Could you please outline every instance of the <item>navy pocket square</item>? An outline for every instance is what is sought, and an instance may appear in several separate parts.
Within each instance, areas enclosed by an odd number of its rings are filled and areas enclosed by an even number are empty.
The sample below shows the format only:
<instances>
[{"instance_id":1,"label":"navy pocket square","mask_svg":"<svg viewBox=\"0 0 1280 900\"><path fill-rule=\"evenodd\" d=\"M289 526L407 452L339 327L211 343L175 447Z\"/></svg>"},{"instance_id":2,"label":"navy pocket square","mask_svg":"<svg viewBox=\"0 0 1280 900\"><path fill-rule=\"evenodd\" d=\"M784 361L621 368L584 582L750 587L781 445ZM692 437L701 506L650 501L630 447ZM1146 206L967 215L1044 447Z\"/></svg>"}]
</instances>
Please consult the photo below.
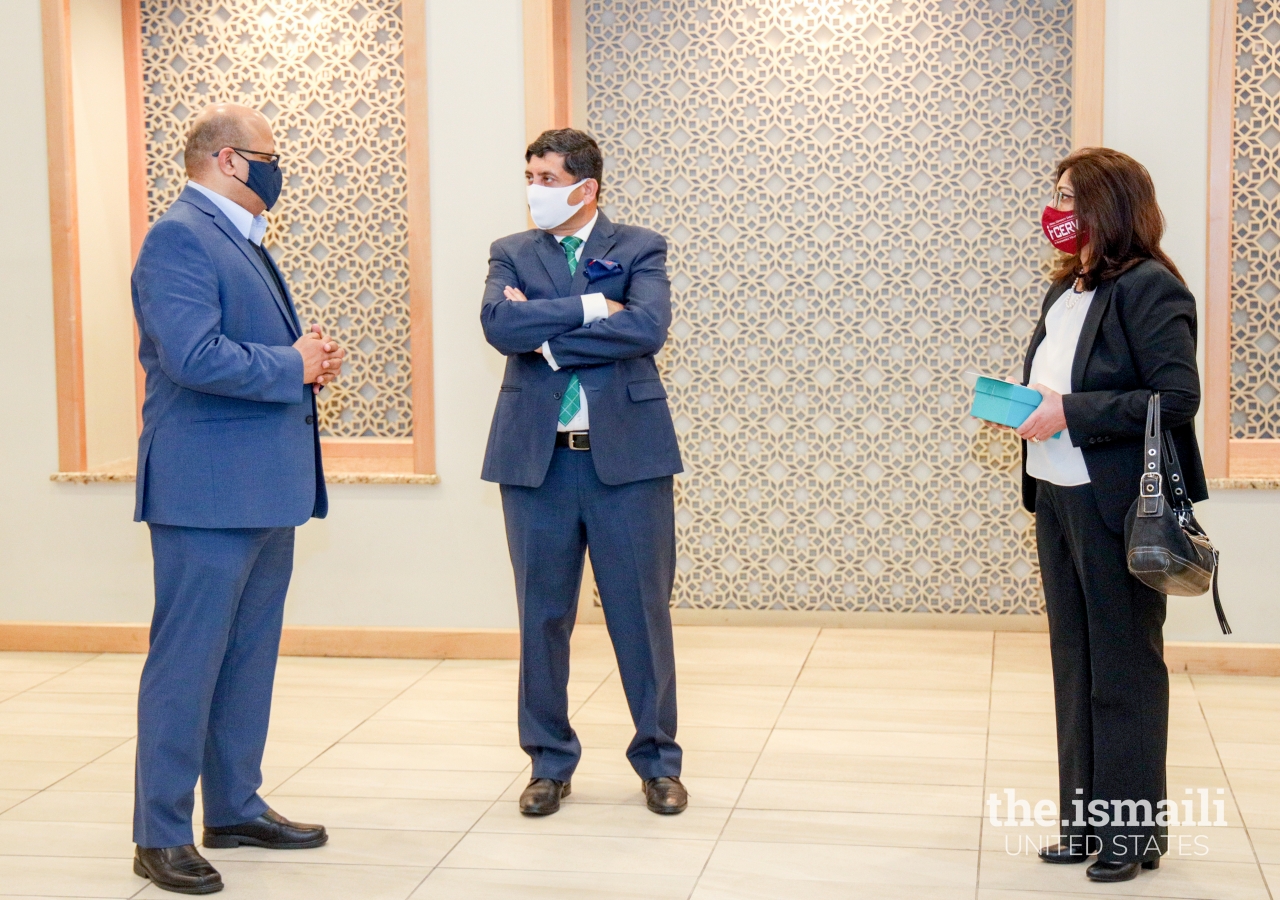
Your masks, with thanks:
<instances>
[{"instance_id":1,"label":"navy pocket square","mask_svg":"<svg viewBox=\"0 0 1280 900\"><path fill-rule=\"evenodd\" d=\"M587 259L586 264L586 275L588 282L590 282L614 275L621 274L624 270L622 265L616 261L605 259Z\"/></svg>"}]
</instances>

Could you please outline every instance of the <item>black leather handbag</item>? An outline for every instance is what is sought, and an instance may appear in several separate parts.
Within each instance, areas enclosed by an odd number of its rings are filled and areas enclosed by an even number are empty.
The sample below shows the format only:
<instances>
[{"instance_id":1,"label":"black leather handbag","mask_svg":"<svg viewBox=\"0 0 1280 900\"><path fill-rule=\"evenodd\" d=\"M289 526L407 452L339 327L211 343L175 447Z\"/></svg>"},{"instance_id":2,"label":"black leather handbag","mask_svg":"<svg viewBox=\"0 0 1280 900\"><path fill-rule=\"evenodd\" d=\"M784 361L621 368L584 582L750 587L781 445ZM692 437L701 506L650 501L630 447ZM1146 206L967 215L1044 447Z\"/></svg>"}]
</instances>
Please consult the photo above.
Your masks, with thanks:
<instances>
[{"instance_id":1,"label":"black leather handbag","mask_svg":"<svg viewBox=\"0 0 1280 900\"><path fill-rule=\"evenodd\" d=\"M1160 428L1160 394L1154 392L1149 400L1143 454L1144 463L1139 493L1126 518L1125 529L1128 569L1133 576L1151 588L1166 595L1201 596L1212 588L1215 611L1223 634L1230 634L1231 630L1221 605L1218 588L1218 552L1195 518L1171 435ZM1169 480L1169 496L1164 491L1164 476Z\"/></svg>"}]
</instances>

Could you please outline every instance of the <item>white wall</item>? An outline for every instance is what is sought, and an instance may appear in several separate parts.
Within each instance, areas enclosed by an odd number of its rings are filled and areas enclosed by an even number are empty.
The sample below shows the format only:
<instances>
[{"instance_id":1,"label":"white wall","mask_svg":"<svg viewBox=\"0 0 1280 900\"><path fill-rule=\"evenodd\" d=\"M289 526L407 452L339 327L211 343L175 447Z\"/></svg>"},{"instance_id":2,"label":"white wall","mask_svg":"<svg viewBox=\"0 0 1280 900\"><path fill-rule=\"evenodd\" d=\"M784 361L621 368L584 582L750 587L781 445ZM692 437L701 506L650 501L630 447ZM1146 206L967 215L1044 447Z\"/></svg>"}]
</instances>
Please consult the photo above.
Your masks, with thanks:
<instances>
[{"instance_id":1,"label":"white wall","mask_svg":"<svg viewBox=\"0 0 1280 900\"><path fill-rule=\"evenodd\" d=\"M490 241L525 227L522 177L524 137L521 0L469 0L467 4L428 0L433 271L438 469L443 482L437 486L330 486L331 516L300 528L296 572L286 617L293 623L500 627L515 626L514 594L497 489L478 478L488 425L501 377L502 359L484 343L477 318ZM132 485L60 485L47 480L57 468L56 417L47 190L39 0L5 3L0 38L0 117L27 152L11 154L10 169L0 186L0 254L0 315L9 336L8 426L0 433L0 620L91 621L147 621L151 605L150 560L146 527L132 523Z\"/></svg>"},{"instance_id":2,"label":"white wall","mask_svg":"<svg viewBox=\"0 0 1280 900\"><path fill-rule=\"evenodd\" d=\"M1184 276L1200 304L1202 372L1207 201L1207 157L1209 0L1107 0L1104 120L1104 142L1133 156L1149 168L1169 225L1164 246ZM1197 507L1197 516L1222 552L1221 587L1224 605L1235 632L1229 640L1249 642L1280 642L1280 617L1273 612L1280 578L1280 558L1273 539L1280 522L1280 492L1215 491L1210 501ZM1166 637L1171 640L1222 640L1208 598L1170 598Z\"/></svg>"},{"instance_id":3,"label":"white wall","mask_svg":"<svg viewBox=\"0 0 1280 900\"><path fill-rule=\"evenodd\" d=\"M291 623L510 627L516 622L497 490L477 478L502 360L482 341L477 315L488 244L493 238L525 227L521 179L524 119L521 0L428 1L434 319L439 486L330 486L332 513L299 531L298 565L287 614ZM0 118L31 152L11 154L9 174L0 181L0 209L23 214L0 216L0 315L9 336L8 424L0 437L0 620L147 621L151 609L150 558L145 527L131 523L132 485L54 485L47 480L57 461L47 188L38 0L6 3L0 35ZM1109 0L1105 141L1143 161L1151 170L1171 225L1166 246L1199 296L1203 296L1208 0ZM1224 553L1223 594L1239 640L1280 642L1280 617L1271 612L1280 570L1273 536L1280 521L1280 494L1219 491L1199 514ZM1170 602L1169 639L1216 639L1216 626L1206 600L1175 598Z\"/></svg>"}]
</instances>

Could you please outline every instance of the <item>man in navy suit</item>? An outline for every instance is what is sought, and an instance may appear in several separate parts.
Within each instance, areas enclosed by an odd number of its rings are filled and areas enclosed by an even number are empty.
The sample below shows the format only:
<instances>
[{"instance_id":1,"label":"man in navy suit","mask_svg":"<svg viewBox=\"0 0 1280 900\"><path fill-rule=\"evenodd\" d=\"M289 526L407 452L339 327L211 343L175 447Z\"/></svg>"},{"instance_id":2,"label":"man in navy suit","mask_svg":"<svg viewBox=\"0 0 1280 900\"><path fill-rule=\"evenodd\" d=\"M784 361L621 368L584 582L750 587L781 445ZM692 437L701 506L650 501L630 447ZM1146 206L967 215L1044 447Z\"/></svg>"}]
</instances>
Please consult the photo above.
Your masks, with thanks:
<instances>
[{"instance_id":1,"label":"man in navy suit","mask_svg":"<svg viewBox=\"0 0 1280 900\"><path fill-rule=\"evenodd\" d=\"M194 784L202 778L205 847L318 847L328 839L323 826L293 823L269 809L258 793L284 605L292 569L295 526L327 513L314 395L340 372L344 351L319 330L301 327L283 275L261 244L268 210L280 193L281 175L271 129L261 113L227 103L209 107L194 120L184 147L189 182L178 199L148 232L133 272L132 293L146 387L138 460L135 519L149 524L154 559L155 607L139 694L134 823L134 872L175 893L210 893L222 889L221 877L193 846Z\"/></svg>"},{"instance_id":2,"label":"man in navy suit","mask_svg":"<svg viewBox=\"0 0 1280 900\"><path fill-rule=\"evenodd\" d=\"M669 604L675 561L672 475L683 471L676 436L654 357L665 342L672 315L664 238L645 228L613 224L597 207L604 162L596 141L579 130L545 131L526 151L528 202L536 229L502 238L493 244L480 319L488 342L508 357L481 476L500 485L521 625L519 724L521 746L532 758L532 778L519 800L526 816L556 813L582 752L568 717L569 646L587 547L636 732L626 755L643 782L648 808L660 814L680 813L688 804L680 779L682 752L676 741L676 687Z\"/></svg>"}]
</instances>

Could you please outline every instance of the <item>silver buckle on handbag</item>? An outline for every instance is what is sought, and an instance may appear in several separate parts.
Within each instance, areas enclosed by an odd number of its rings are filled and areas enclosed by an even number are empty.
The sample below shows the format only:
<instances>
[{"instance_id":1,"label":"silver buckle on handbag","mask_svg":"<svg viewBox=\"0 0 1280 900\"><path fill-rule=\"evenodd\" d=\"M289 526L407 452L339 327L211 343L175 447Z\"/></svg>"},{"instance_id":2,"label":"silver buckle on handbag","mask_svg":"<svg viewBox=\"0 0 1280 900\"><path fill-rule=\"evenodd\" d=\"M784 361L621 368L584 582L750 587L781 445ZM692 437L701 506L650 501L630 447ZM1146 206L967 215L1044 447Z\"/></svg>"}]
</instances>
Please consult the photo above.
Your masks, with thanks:
<instances>
[{"instance_id":1,"label":"silver buckle on handbag","mask_svg":"<svg viewBox=\"0 0 1280 900\"><path fill-rule=\"evenodd\" d=\"M568 448L572 450L581 451L586 451L590 450L589 432L585 431L578 432L568 432Z\"/></svg>"},{"instance_id":2,"label":"silver buckle on handbag","mask_svg":"<svg viewBox=\"0 0 1280 900\"><path fill-rule=\"evenodd\" d=\"M1163 511L1163 504L1162 479L1160 474L1149 472L1141 475L1137 515L1141 517L1159 517Z\"/></svg>"}]
</instances>

